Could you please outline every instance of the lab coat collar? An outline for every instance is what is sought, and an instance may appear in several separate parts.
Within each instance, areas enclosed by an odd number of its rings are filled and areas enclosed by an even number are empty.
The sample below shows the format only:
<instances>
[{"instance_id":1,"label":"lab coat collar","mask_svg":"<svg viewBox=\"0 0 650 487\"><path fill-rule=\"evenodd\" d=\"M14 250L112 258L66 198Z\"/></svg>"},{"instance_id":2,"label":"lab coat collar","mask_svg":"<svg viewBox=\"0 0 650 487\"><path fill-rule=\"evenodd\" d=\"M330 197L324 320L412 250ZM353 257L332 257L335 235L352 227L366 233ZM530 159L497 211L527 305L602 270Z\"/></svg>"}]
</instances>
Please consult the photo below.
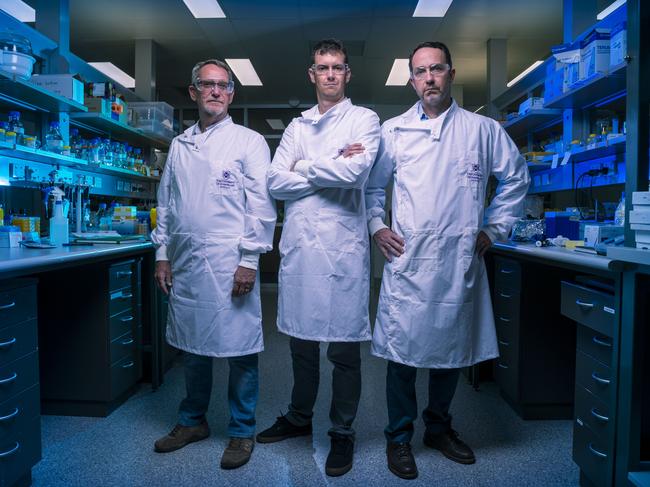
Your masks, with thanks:
<instances>
[{"instance_id":1,"label":"lab coat collar","mask_svg":"<svg viewBox=\"0 0 650 487\"><path fill-rule=\"evenodd\" d=\"M232 124L233 122L231 117L227 115L227 117L220 121L207 127L205 132L200 132L199 121L187 129L179 136L179 140L183 142L194 143L196 138L205 137L209 134L221 127Z\"/></svg>"},{"instance_id":2,"label":"lab coat collar","mask_svg":"<svg viewBox=\"0 0 650 487\"><path fill-rule=\"evenodd\" d=\"M447 119L451 120L457 107L456 101L452 99L452 102L449 108L444 112L434 119L421 120L421 113L423 113L421 105L421 101L416 102L408 111L403 114L397 127L405 129L416 129L428 131L432 139L439 140Z\"/></svg>"},{"instance_id":3,"label":"lab coat collar","mask_svg":"<svg viewBox=\"0 0 650 487\"><path fill-rule=\"evenodd\" d=\"M323 115L319 117L318 104L309 109L301 113L302 117L301 121L308 122L313 124L317 124L323 119L327 117L334 117L346 112L352 105L350 98L344 98L343 100L332 107L328 110Z\"/></svg>"}]
</instances>

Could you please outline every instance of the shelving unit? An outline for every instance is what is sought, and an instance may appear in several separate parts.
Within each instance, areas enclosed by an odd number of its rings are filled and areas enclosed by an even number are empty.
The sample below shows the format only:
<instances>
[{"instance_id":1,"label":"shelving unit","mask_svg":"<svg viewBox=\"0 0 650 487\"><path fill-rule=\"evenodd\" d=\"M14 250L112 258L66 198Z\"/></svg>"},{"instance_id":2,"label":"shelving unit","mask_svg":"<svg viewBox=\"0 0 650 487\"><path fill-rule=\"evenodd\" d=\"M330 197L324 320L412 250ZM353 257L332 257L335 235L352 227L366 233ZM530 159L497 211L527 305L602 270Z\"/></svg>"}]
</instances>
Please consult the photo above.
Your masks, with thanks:
<instances>
[{"instance_id":1,"label":"shelving unit","mask_svg":"<svg viewBox=\"0 0 650 487\"><path fill-rule=\"evenodd\" d=\"M87 112L87 107L71 99L64 97L58 95L29 82L8 77L0 72L0 104L13 108L19 107L42 112L50 112L54 113L63 112Z\"/></svg>"},{"instance_id":2,"label":"shelving unit","mask_svg":"<svg viewBox=\"0 0 650 487\"><path fill-rule=\"evenodd\" d=\"M152 146L159 149L166 149L169 145L171 141L167 139L146 134L140 130L99 113L92 112L86 113L75 113L70 115L70 123L80 128L89 129L94 132L99 131L132 144L148 146Z\"/></svg>"},{"instance_id":3,"label":"shelving unit","mask_svg":"<svg viewBox=\"0 0 650 487\"><path fill-rule=\"evenodd\" d=\"M556 109L549 109L548 108L531 110L522 116L503 124L503 127L514 140L531 132L541 130L552 124L560 123L562 119L562 110Z\"/></svg>"}]
</instances>

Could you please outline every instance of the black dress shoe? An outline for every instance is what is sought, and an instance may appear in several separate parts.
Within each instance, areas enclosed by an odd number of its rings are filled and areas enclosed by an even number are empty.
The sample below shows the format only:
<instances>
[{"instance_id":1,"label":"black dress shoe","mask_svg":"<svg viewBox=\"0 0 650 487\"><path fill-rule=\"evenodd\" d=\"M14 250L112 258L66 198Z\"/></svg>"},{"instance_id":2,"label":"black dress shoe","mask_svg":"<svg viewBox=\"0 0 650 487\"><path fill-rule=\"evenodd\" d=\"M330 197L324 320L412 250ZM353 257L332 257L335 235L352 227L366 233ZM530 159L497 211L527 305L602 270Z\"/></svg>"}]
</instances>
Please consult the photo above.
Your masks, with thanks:
<instances>
[{"instance_id":1,"label":"black dress shoe","mask_svg":"<svg viewBox=\"0 0 650 487\"><path fill-rule=\"evenodd\" d=\"M458 438L458 433L451 429L443 433L435 435L425 434L423 441L426 446L439 450L448 458L462 464L471 464L475 463L475 457L473 452L468 445Z\"/></svg>"},{"instance_id":2,"label":"black dress shoe","mask_svg":"<svg viewBox=\"0 0 650 487\"><path fill-rule=\"evenodd\" d=\"M389 470L397 476L403 479L413 479L417 478L418 474L417 466L411 450L411 445L407 442L398 443L394 442L389 442L387 445L387 457Z\"/></svg>"},{"instance_id":3,"label":"black dress shoe","mask_svg":"<svg viewBox=\"0 0 650 487\"><path fill-rule=\"evenodd\" d=\"M352 468L353 462L353 456L354 442L351 436L334 434L330 433L331 439L331 448L326 461L325 471L328 476L340 476L345 474Z\"/></svg>"},{"instance_id":4,"label":"black dress shoe","mask_svg":"<svg viewBox=\"0 0 650 487\"><path fill-rule=\"evenodd\" d=\"M288 438L311 435L312 433L312 424L310 423L304 426L296 426L289 422L284 416L280 416L272 426L258 434L256 438L258 443L271 443L280 441Z\"/></svg>"}]
</instances>

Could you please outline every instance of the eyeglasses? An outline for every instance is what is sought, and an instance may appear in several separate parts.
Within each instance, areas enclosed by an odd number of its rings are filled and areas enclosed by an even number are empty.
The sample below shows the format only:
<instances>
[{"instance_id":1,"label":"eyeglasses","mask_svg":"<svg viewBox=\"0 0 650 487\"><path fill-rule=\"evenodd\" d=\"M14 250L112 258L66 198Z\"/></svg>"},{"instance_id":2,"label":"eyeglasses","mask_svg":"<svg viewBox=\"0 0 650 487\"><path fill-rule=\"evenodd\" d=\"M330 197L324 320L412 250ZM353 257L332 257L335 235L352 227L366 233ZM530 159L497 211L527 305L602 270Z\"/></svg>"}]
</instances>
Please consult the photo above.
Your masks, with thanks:
<instances>
[{"instance_id":1,"label":"eyeglasses","mask_svg":"<svg viewBox=\"0 0 650 487\"><path fill-rule=\"evenodd\" d=\"M232 81L204 80L199 79L194 83L194 87L201 93L212 93L215 89L222 93L231 94L234 90L234 82Z\"/></svg>"},{"instance_id":2,"label":"eyeglasses","mask_svg":"<svg viewBox=\"0 0 650 487\"><path fill-rule=\"evenodd\" d=\"M412 77L418 80L422 80L426 78L427 72L431 74L432 76L437 77L441 76L449 72L450 68L449 64L433 64L428 67L420 66L413 69L412 73Z\"/></svg>"},{"instance_id":3,"label":"eyeglasses","mask_svg":"<svg viewBox=\"0 0 650 487\"><path fill-rule=\"evenodd\" d=\"M332 66L324 65L317 65L313 64L310 69L318 76L329 76L330 70L336 76L344 75L348 70L349 68L347 64L337 64Z\"/></svg>"}]
</instances>

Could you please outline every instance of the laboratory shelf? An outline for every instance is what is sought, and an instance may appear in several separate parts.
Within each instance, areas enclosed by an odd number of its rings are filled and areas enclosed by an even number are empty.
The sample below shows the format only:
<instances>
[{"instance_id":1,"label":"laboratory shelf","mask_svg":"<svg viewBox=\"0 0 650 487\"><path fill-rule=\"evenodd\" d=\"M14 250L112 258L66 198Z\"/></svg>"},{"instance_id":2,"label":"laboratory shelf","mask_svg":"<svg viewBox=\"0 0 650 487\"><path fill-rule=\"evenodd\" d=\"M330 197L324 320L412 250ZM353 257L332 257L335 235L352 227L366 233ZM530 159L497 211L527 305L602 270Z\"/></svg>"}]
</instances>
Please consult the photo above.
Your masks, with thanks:
<instances>
[{"instance_id":1,"label":"laboratory shelf","mask_svg":"<svg viewBox=\"0 0 650 487\"><path fill-rule=\"evenodd\" d=\"M583 109L590 107L609 99L614 99L624 94L626 87L626 63L622 63L611 68L608 74L599 73L566 92L544 104L546 108Z\"/></svg>"},{"instance_id":2,"label":"laboratory shelf","mask_svg":"<svg viewBox=\"0 0 650 487\"><path fill-rule=\"evenodd\" d=\"M0 143L0 155L28 161L37 162L53 165L57 165L71 167L85 167L88 165L87 161L73 157L38 149L34 149L19 145L12 145L5 143Z\"/></svg>"},{"instance_id":3,"label":"laboratory shelf","mask_svg":"<svg viewBox=\"0 0 650 487\"><path fill-rule=\"evenodd\" d=\"M549 169L551 166L551 162L547 162L543 161L545 162L527 162L527 167L528 165L529 172L536 172L542 170Z\"/></svg>"},{"instance_id":4,"label":"laboratory shelf","mask_svg":"<svg viewBox=\"0 0 650 487\"><path fill-rule=\"evenodd\" d=\"M70 115L70 122L71 124L84 129L88 128L92 131L98 130L107 134L112 138L122 140L134 145L151 146L161 149L167 149L171 140L161 137L156 137L145 133L138 129L115 120L103 114L92 112L87 113L75 113Z\"/></svg>"},{"instance_id":5,"label":"laboratory shelf","mask_svg":"<svg viewBox=\"0 0 650 487\"><path fill-rule=\"evenodd\" d=\"M92 172L105 173L103 174L122 175L128 176L130 177L148 181L159 182L161 178L153 176L147 176L137 172L122 168L112 166L102 165L97 166L89 165L87 169Z\"/></svg>"},{"instance_id":6,"label":"laboratory shelf","mask_svg":"<svg viewBox=\"0 0 650 487\"><path fill-rule=\"evenodd\" d=\"M524 98L528 98L533 90L543 85L546 77L547 66L552 62L552 55L525 77L493 99L493 103L499 110L503 111L509 106L513 104L518 100Z\"/></svg>"},{"instance_id":7,"label":"laboratory shelf","mask_svg":"<svg viewBox=\"0 0 650 487\"><path fill-rule=\"evenodd\" d=\"M612 139L606 143L601 143L594 147L581 147L572 150L570 161L577 162L582 162L584 161L598 159L612 155L624 153L626 149L626 140L625 135Z\"/></svg>"},{"instance_id":8,"label":"laboratory shelf","mask_svg":"<svg viewBox=\"0 0 650 487\"><path fill-rule=\"evenodd\" d=\"M554 122L560 123L562 120L562 110L558 109L548 109L534 109L519 117L503 124L503 127L514 140L526 135L530 132L538 131L547 127Z\"/></svg>"},{"instance_id":9,"label":"laboratory shelf","mask_svg":"<svg viewBox=\"0 0 650 487\"><path fill-rule=\"evenodd\" d=\"M63 97L29 82L0 73L0 104L13 108L19 108L45 112L87 112L87 108L83 105L69 98Z\"/></svg>"}]
</instances>

